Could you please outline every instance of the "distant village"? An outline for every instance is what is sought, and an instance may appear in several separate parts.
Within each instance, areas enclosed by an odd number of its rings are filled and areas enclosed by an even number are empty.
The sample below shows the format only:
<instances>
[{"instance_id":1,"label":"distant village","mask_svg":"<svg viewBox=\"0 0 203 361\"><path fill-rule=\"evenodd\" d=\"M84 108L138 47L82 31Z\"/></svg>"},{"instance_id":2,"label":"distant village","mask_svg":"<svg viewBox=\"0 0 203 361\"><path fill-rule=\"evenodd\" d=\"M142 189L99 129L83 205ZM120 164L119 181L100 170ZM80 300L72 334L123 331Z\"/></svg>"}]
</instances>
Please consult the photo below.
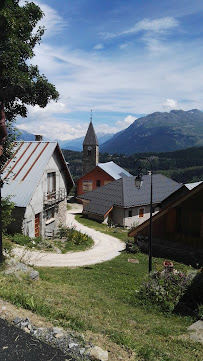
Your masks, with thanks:
<instances>
[{"instance_id":1,"label":"distant village","mask_svg":"<svg viewBox=\"0 0 203 361\"><path fill-rule=\"evenodd\" d=\"M74 182L69 167L57 142L44 141L41 135L36 135L35 141L15 142L13 156L4 167L2 174L2 178L4 185L2 191L2 197L10 197L15 204L13 215L13 220L8 227L8 232L15 233L22 233L31 237L50 237L56 234L58 227L66 225L66 218L67 200L70 196L71 189L76 185L76 192L75 197L77 202L82 204L83 208L82 212L85 217L116 227L125 227L129 229L129 237L139 238L148 234L149 230L150 206L150 183L153 178L152 216L153 224L153 236L160 248L162 244L170 242L174 247L179 243L189 247L202 248L203 236L203 185L202 181L186 184L179 183L161 174L143 174L143 183L139 190L135 185L135 177L114 162L99 163L99 144L91 118L83 144L83 175Z\"/></svg>"}]
</instances>

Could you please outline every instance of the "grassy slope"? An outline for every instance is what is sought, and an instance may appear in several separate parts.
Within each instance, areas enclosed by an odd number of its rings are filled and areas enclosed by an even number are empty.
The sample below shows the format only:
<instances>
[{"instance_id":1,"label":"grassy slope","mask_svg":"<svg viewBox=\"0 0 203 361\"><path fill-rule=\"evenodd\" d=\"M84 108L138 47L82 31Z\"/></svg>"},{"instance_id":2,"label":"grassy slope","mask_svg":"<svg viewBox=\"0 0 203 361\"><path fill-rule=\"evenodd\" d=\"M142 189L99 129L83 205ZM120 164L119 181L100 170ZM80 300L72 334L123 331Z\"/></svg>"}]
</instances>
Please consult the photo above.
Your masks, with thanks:
<instances>
[{"instance_id":1,"label":"grassy slope","mask_svg":"<svg viewBox=\"0 0 203 361\"><path fill-rule=\"evenodd\" d=\"M80 214L77 214L75 217L76 220L85 226L89 227L108 235L116 237L123 241L126 241L128 237L128 233L130 231L125 229L118 227L120 228L115 228L113 227L111 228L104 224L88 219L84 217Z\"/></svg>"},{"instance_id":2,"label":"grassy slope","mask_svg":"<svg viewBox=\"0 0 203 361\"><path fill-rule=\"evenodd\" d=\"M163 361L194 361L202 361L202 345L191 341L187 338L180 336L185 333L188 326L192 323L192 319L175 315L163 314L155 307L141 304L136 295L136 291L147 274L148 266L148 256L143 254L130 255L123 252L120 256L110 261L92 266L72 269L68 268L39 268L40 278L39 282L33 282L26 277L19 279L13 276L4 276L0 271L0 296L18 305L32 310L50 319L56 324L84 332L89 331L106 336L114 342L136 352L139 356L136 360ZM160 266L164 260L153 258L153 266ZM174 262L175 268L185 271L188 267ZM139 264L128 263L128 258L135 258L139 259ZM94 222L88 221L89 226L95 227ZM102 225L96 224L99 229Z\"/></svg>"},{"instance_id":3,"label":"grassy slope","mask_svg":"<svg viewBox=\"0 0 203 361\"><path fill-rule=\"evenodd\" d=\"M145 276L147 269L147 256L142 254L136 255L140 263L135 265L127 261L129 255L123 254L111 261L93 266L74 269L62 268L58 269L50 268L40 268L40 282L32 282L26 279L20 280L13 277L5 277L0 275L1 286L0 291L0 296L11 301L16 304L32 310L51 319L65 327L70 327L82 331L89 330L106 335L115 342L131 349L135 349L143 360L187 361L202 360L202 347L190 341L178 338L186 329L193 320L173 315L169 316L162 314L153 307L148 307L139 303L136 297L136 291ZM160 265L163 260L153 260ZM178 268L186 268L175 265Z\"/></svg>"}]
</instances>

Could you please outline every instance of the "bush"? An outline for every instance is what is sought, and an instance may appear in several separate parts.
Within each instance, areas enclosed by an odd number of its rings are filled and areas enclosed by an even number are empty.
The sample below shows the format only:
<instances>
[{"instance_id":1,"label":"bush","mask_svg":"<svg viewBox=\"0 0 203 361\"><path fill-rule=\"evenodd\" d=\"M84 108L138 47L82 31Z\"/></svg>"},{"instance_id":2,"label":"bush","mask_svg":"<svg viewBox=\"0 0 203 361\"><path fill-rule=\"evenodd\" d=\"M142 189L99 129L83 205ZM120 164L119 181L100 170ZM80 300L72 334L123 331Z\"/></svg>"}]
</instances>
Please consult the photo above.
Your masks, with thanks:
<instances>
[{"instance_id":1,"label":"bush","mask_svg":"<svg viewBox=\"0 0 203 361\"><path fill-rule=\"evenodd\" d=\"M12 214L12 212L15 206L13 202L11 201L9 196L1 199L2 215L2 231L5 232L7 231L7 228L9 224L13 221Z\"/></svg>"},{"instance_id":2,"label":"bush","mask_svg":"<svg viewBox=\"0 0 203 361\"><path fill-rule=\"evenodd\" d=\"M203 320L203 304L201 305L199 305L198 308L198 318L202 320Z\"/></svg>"},{"instance_id":3,"label":"bush","mask_svg":"<svg viewBox=\"0 0 203 361\"><path fill-rule=\"evenodd\" d=\"M138 296L142 299L146 300L161 307L162 311L172 311L182 295L184 294L187 288L191 283L193 276L191 275L186 275L182 272L178 272L176 269L171 272L165 270L162 271L155 271L149 274L147 281L142 284L138 293Z\"/></svg>"},{"instance_id":4,"label":"bush","mask_svg":"<svg viewBox=\"0 0 203 361\"><path fill-rule=\"evenodd\" d=\"M126 246L126 252L131 253L136 253L140 251L139 245L134 241L128 240L126 242L125 240Z\"/></svg>"},{"instance_id":5,"label":"bush","mask_svg":"<svg viewBox=\"0 0 203 361\"><path fill-rule=\"evenodd\" d=\"M37 237L34 239L30 238L29 236L18 233L17 233L12 237L12 241L22 246L26 246L27 247L32 248L41 243L42 241L41 237Z\"/></svg>"},{"instance_id":6,"label":"bush","mask_svg":"<svg viewBox=\"0 0 203 361\"><path fill-rule=\"evenodd\" d=\"M64 246L64 250L67 251L69 250L71 246L83 246L90 247L93 243L93 242L92 238L87 235L75 230L74 227L68 228L70 227L60 227L58 234L59 238L64 238L65 240Z\"/></svg>"}]
</instances>

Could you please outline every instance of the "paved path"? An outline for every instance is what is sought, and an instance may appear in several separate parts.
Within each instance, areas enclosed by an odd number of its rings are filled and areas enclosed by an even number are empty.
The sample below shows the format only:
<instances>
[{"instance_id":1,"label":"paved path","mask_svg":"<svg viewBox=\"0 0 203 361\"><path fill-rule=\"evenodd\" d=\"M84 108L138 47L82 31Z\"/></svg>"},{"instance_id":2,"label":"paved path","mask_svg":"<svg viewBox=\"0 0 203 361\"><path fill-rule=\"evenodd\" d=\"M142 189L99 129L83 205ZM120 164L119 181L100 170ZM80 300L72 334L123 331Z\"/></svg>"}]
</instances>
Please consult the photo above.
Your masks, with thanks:
<instances>
[{"instance_id":1,"label":"paved path","mask_svg":"<svg viewBox=\"0 0 203 361\"><path fill-rule=\"evenodd\" d=\"M30 335L8 323L7 321L0 319L0 360L3 361L66 361L76 361L76 358L66 355L61 351L50 346Z\"/></svg>"},{"instance_id":2,"label":"paved path","mask_svg":"<svg viewBox=\"0 0 203 361\"><path fill-rule=\"evenodd\" d=\"M73 205L76 206L67 212L67 226L74 226L78 230L92 237L94 241L94 246L90 249L86 251L74 252L69 252L65 254L59 254L51 252L46 252L25 250L23 247L16 247L13 252L13 254L21 258L22 257L23 262L36 266L53 267L76 267L81 266L90 265L103 262L114 258L119 255L121 251L125 248L125 244L118 239L114 237L107 235L84 226L79 223L75 220L75 213L81 213L81 205Z\"/></svg>"}]
</instances>

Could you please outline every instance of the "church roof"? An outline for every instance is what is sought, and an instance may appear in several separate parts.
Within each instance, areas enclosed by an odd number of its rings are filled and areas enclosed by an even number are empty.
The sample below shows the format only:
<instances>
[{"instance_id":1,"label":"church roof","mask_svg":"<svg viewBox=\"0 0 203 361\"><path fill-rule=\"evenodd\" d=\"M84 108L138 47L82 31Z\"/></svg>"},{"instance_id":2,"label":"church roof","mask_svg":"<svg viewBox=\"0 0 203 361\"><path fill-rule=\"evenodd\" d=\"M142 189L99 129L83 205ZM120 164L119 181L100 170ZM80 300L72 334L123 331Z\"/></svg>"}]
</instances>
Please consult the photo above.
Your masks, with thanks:
<instances>
[{"instance_id":1,"label":"church roof","mask_svg":"<svg viewBox=\"0 0 203 361\"><path fill-rule=\"evenodd\" d=\"M99 145L97 137L93 126L92 121L90 121L90 123L84 140L83 145Z\"/></svg>"}]
</instances>

